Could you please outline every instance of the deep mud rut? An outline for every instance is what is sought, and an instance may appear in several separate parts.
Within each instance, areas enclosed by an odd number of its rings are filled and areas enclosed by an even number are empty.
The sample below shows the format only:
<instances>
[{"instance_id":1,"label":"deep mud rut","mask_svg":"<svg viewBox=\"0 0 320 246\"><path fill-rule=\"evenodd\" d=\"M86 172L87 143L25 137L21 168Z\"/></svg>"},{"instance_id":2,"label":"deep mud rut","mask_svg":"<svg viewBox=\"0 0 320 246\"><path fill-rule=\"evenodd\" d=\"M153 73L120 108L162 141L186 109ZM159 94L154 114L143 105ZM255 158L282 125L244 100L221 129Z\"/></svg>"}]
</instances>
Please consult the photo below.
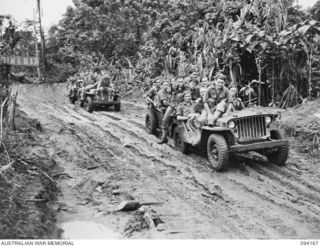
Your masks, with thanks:
<instances>
[{"instance_id":1,"label":"deep mud rut","mask_svg":"<svg viewBox=\"0 0 320 246\"><path fill-rule=\"evenodd\" d=\"M194 153L187 156L173 149L172 144L164 145L156 144L157 138L145 132L144 123L145 106L127 102L122 104L122 112L104 111L88 113L77 105L70 104L65 96L66 91L65 86L27 85L19 87L18 103L21 110L31 117L39 120L48 137L43 139L43 145L58 166L52 173L61 190L61 194L55 207L57 211L57 225L62 226L65 222L76 221L89 221L102 224L125 237L138 238L186 238L237 239L320 238L320 172L319 163L305 155L298 154L292 150L286 167L278 167L269 163L259 157L240 157L234 159L229 169L222 173L214 172L205 157ZM149 210L162 220L161 230L144 228L143 223L138 223L137 212L113 212L120 202L131 198L143 202L159 202L163 204L148 206ZM80 228L84 233L88 228ZM80 233L79 238L85 235Z\"/></svg>"}]
</instances>

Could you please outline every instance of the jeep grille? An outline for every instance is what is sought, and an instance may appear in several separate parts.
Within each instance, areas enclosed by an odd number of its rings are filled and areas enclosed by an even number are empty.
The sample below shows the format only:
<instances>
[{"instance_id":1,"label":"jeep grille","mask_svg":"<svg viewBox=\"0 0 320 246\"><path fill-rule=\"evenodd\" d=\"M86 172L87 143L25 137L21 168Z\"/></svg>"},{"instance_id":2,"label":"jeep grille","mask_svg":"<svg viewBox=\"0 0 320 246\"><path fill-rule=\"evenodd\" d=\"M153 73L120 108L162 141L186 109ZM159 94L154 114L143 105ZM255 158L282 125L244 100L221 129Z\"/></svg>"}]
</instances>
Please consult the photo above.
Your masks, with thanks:
<instances>
[{"instance_id":1,"label":"jeep grille","mask_svg":"<svg viewBox=\"0 0 320 246\"><path fill-rule=\"evenodd\" d=\"M267 134L266 129L265 117L263 116L253 116L255 117L242 118L235 120L237 126L238 132L239 141L241 142L248 141L257 140L266 137Z\"/></svg>"}]
</instances>

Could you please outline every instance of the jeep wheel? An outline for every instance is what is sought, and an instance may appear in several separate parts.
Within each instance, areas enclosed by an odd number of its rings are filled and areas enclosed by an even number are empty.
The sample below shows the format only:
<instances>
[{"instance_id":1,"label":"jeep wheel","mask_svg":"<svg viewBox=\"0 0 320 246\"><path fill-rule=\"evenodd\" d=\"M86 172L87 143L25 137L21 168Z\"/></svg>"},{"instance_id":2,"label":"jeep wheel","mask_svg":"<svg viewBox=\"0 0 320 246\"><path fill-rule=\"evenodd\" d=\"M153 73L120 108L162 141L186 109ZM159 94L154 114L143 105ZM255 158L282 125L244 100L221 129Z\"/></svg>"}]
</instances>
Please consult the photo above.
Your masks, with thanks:
<instances>
[{"instance_id":1,"label":"jeep wheel","mask_svg":"<svg viewBox=\"0 0 320 246\"><path fill-rule=\"evenodd\" d=\"M184 142L182 138L181 137L180 133L178 129L178 127L177 126L174 130L173 136L174 144L175 148L176 148L182 152L184 154L189 154L190 145L188 143Z\"/></svg>"},{"instance_id":2,"label":"jeep wheel","mask_svg":"<svg viewBox=\"0 0 320 246\"><path fill-rule=\"evenodd\" d=\"M155 113L151 112L148 112L146 115L145 121L145 125L147 129L147 132L150 134L156 135L157 129L157 119Z\"/></svg>"},{"instance_id":3,"label":"jeep wheel","mask_svg":"<svg viewBox=\"0 0 320 246\"><path fill-rule=\"evenodd\" d=\"M86 110L90 113L94 112L93 111L93 102L92 98L88 96L86 99L86 103L85 107L86 105Z\"/></svg>"},{"instance_id":4,"label":"jeep wheel","mask_svg":"<svg viewBox=\"0 0 320 246\"><path fill-rule=\"evenodd\" d=\"M281 166L285 165L285 163L289 155L289 146L288 141L286 144L279 147L277 147L277 150L267 154L267 157L270 162L275 164ZM271 133L271 139L275 140L279 140L283 139L283 136L279 130L273 130L269 133Z\"/></svg>"},{"instance_id":5,"label":"jeep wheel","mask_svg":"<svg viewBox=\"0 0 320 246\"><path fill-rule=\"evenodd\" d=\"M72 104L75 104L76 98L75 96L69 96L69 99Z\"/></svg>"},{"instance_id":6,"label":"jeep wheel","mask_svg":"<svg viewBox=\"0 0 320 246\"><path fill-rule=\"evenodd\" d=\"M121 104L119 103L120 104L115 104L114 106L114 110L118 112L121 110Z\"/></svg>"},{"instance_id":7,"label":"jeep wheel","mask_svg":"<svg viewBox=\"0 0 320 246\"><path fill-rule=\"evenodd\" d=\"M222 170L228 165L229 161L229 154L228 147L227 143L225 139L222 135L215 134L211 134L208 140L207 145L207 152L208 158L213 168L218 171Z\"/></svg>"}]
</instances>

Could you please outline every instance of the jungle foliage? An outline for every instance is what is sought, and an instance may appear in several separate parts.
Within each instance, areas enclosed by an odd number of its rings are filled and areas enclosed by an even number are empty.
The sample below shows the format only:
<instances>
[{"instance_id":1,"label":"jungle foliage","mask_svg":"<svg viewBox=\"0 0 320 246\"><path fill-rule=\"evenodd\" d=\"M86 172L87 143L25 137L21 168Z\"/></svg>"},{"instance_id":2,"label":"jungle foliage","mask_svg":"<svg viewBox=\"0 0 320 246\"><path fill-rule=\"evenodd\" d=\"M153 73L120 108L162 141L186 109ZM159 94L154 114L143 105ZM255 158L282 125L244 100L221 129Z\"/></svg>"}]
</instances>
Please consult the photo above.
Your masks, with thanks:
<instances>
[{"instance_id":1,"label":"jungle foliage","mask_svg":"<svg viewBox=\"0 0 320 246\"><path fill-rule=\"evenodd\" d=\"M320 80L319 47L320 43L319 2L308 12L301 10L294 0L130 0L74 0L74 7L69 7L60 22L50 28L46 46L48 58L47 72L59 80L64 80L67 75L76 71L97 66L107 68L114 79L128 90L133 87L145 86L150 79L159 76L170 78L176 75L194 73L200 78L204 76L211 78L218 71L223 71L228 77L230 83L237 85L244 95L258 94L259 104L267 105L282 101L287 106L291 104L286 99L293 98L300 102L304 97L314 98L320 96ZM289 88L294 88L284 99L282 95Z\"/></svg>"}]
</instances>

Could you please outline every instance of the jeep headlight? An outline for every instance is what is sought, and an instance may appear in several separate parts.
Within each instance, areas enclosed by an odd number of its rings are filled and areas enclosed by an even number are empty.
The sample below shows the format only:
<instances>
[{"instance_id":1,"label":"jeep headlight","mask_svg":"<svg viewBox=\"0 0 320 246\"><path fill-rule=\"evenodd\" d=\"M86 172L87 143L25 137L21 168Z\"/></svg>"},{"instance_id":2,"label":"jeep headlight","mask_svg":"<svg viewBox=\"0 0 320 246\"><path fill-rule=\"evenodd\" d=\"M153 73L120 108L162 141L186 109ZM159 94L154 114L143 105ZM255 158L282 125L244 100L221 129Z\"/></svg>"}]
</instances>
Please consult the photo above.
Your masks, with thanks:
<instances>
[{"instance_id":1,"label":"jeep headlight","mask_svg":"<svg viewBox=\"0 0 320 246\"><path fill-rule=\"evenodd\" d=\"M228 128L233 129L236 127L236 123L233 121L229 121L228 124Z\"/></svg>"},{"instance_id":2,"label":"jeep headlight","mask_svg":"<svg viewBox=\"0 0 320 246\"><path fill-rule=\"evenodd\" d=\"M272 122L272 118L270 116L266 116L265 119L266 124L270 124Z\"/></svg>"}]
</instances>

